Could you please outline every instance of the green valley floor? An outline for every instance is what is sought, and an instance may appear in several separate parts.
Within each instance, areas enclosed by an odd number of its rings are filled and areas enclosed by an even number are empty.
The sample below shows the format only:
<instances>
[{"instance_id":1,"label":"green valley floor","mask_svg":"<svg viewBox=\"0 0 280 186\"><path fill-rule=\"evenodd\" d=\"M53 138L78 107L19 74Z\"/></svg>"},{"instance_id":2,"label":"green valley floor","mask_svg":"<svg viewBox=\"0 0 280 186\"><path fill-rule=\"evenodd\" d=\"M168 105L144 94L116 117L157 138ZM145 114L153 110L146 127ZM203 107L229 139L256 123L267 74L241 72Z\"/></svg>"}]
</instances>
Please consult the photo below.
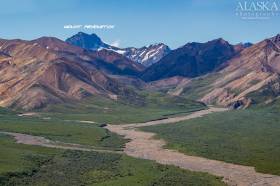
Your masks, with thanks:
<instances>
[{"instance_id":1,"label":"green valley floor","mask_svg":"<svg viewBox=\"0 0 280 186\"><path fill-rule=\"evenodd\" d=\"M219 185L224 185L220 176L225 176L223 180L230 185L236 183L253 183L255 177L259 178L260 183L270 183L274 185L278 183L280 178L271 174L280 175L280 158L279 124L280 117L278 116L279 104L263 107L256 107L245 110L227 111L222 108L212 108L205 110L205 105L182 98L172 98L160 95L147 95L145 105L138 105L125 102L115 102L105 99L94 99L77 105L67 104L51 107L46 110L21 114L7 109L0 109L0 131L27 134L31 136L43 137L51 140L59 146L78 144L75 148L60 149L21 144L5 133L0 134L0 185L113 185ZM162 149L163 144L165 148L177 150L182 153ZM244 176L243 171L249 176L247 180L243 180ZM76 150L81 149L96 149L91 151ZM253 167L259 172L268 173L266 174L256 173ZM214 169L211 164L218 166ZM118 153L123 149L125 153ZM176 156L176 160L169 155ZM177 168L172 165L178 166L184 169ZM142 159L136 159L131 157L137 157ZM231 171L236 171L232 175ZM156 138L153 133L157 134ZM193 170L198 172L188 171Z\"/></svg>"},{"instance_id":2,"label":"green valley floor","mask_svg":"<svg viewBox=\"0 0 280 186\"><path fill-rule=\"evenodd\" d=\"M34 186L49 185L68 186L73 185L77 186L81 185L109 185L122 186L137 185L141 186L160 185L165 186L174 185L211 186L220 186L224 185L221 181L221 179L204 173L200 173L182 170L177 167L160 165L151 161L132 158L125 155L108 153L104 153L77 151L61 150L36 146L17 144L10 137L0 134L0 185L7 186L12 186L16 185L25 186Z\"/></svg>"},{"instance_id":3,"label":"green valley floor","mask_svg":"<svg viewBox=\"0 0 280 186\"><path fill-rule=\"evenodd\" d=\"M280 140L279 136L280 132L280 121L279 108L277 104L273 106L260 108L253 108L245 110L227 111L229 112L211 114L203 117L176 123L177 124L167 125L152 126L141 128L145 131L156 133L158 138L164 139L168 144L164 148L175 149L189 155L205 157L210 159L214 159L232 163L251 166L255 167L257 171L271 174L280 175Z\"/></svg>"},{"instance_id":4,"label":"green valley floor","mask_svg":"<svg viewBox=\"0 0 280 186\"><path fill-rule=\"evenodd\" d=\"M110 185L123 186L128 185L150 186L154 185L165 186L171 185L216 186L220 186L224 185L220 177L213 176L206 173L193 172L181 169L171 166L161 165L152 161L132 158L120 153L113 153L59 149L31 145L19 144L10 136L2 133L0 137L0 185L6 186L23 185L37 186L46 185L68 186L71 185ZM125 103L119 104L113 104L109 100L99 100L89 104L90 106L84 104L78 109L76 114L70 114L67 106L63 105L64 111L58 113L54 113L50 111L46 112L27 113L21 114L5 109L0 109L0 131L5 132L14 132L44 137L56 142L80 144L84 149L89 148L106 151L119 152L127 141L120 136L111 132L105 128L102 119L109 121L116 119L117 123L121 122L140 121L165 117L166 114L181 114L204 108L204 106L198 103L186 101L186 103L170 107L172 98L168 104L164 103L160 106L153 103L148 107L139 106L140 108ZM168 107L174 108L170 110L166 109ZM129 116L134 113L136 117ZM103 110L108 107L108 112ZM119 113L125 113L124 117ZM140 112L137 118L137 111Z\"/></svg>"}]
</instances>

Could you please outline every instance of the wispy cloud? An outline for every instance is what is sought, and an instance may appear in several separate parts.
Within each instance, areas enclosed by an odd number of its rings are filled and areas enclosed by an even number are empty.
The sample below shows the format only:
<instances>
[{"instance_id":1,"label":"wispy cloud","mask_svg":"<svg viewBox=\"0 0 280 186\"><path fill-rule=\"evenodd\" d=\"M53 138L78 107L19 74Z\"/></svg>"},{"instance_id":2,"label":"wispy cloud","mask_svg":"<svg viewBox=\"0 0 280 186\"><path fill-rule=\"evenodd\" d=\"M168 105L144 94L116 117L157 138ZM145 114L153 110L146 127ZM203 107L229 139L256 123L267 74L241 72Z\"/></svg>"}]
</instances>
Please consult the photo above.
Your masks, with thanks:
<instances>
[{"instance_id":1,"label":"wispy cloud","mask_svg":"<svg viewBox=\"0 0 280 186\"><path fill-rule=\"evenodd\" d=\"M120 42L122 42L118 39L114 41L109 45L116 47L119 47L120 46Z\"/></svg>"}]
</instances>

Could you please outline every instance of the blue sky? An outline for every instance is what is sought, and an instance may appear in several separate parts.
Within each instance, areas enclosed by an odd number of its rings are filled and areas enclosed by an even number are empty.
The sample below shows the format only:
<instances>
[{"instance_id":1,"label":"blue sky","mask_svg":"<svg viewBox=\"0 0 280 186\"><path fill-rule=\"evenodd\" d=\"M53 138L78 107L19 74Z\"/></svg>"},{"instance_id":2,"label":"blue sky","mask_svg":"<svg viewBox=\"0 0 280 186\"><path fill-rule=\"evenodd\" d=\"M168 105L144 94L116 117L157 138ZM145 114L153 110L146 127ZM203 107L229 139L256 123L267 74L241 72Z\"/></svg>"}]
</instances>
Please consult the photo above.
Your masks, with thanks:
<instances>
[{"instance_id":1,"label":"blue sky","mask_svg":"<svg viewBox=\"0 0 280 186\"><path fill-rule=\"evenodd\" d=\"M106 43L117 43L122 47L134 46L139 47L153 43L163 42L167 44L172 48L178 47L188 42L195 41L202 42L221 37L232 43L245 42L256 42L275 35L280 32L279 16L272 17L267 20L244 20L234 14L238 0L50 0L46 1L38 0L0 0L1 5L0 20L0 38L15 39L13 38L30 39L34 39L43 36L52 36L64 39L80 31L89 33L96 32ZM106 24L115 25L114 29L91 30L81 29L66 29L62 27L69 24Z\"/></svg>"}]
</instances>

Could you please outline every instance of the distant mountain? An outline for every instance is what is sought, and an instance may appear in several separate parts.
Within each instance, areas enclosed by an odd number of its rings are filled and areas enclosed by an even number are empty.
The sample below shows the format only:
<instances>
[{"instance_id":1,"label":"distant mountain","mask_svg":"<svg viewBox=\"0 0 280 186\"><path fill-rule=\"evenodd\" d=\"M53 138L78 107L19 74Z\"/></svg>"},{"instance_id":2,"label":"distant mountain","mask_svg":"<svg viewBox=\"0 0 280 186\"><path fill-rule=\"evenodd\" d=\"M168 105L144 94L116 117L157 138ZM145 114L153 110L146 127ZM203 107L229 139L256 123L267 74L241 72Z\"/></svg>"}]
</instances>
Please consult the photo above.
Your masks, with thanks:
<instances>
[{"instance_id":1,"label":"distant mountain","mask_svg":"<svg viewBox=\"0 0 280 186\"><path fill-rule=\"evenodd\" d=\"M87 55L96 59L98 60L96 60L90 61L94 64L101 70L109 74L122 75L138 76L145 69L144 66L131 60L127 58L122 55L110 50L103 49L98 51L88 52Z\"/></svg>"},{"instance_id":2,"label":"distant mountain","mask_svg":"<svg viewBox=\"0 0 280 186\"><path fill-rule=\"evenodd\" d=\"M8 40L0 39L0 74L1 78L0 85L0 106L18 108L26 110L42 108L50 104L67 102L73 100L78 100L91 95L99 95L115 99L121 96L132 93L123 83L119 83L118 78L112 78L111 75L135 75L143 70L143 66L128 59L114 52L108 53L108 51L98 51L94 52L85 50L79 47L74 46L53 37L43 37L38 39L30 41L18 40Z\"/></svg>"},{"instance_id":3,"label":"distant mountain","mask_svg":"<svg viewBox=\"0 0 280 186\"><path fill-rule=\"evenodd\" d=\"M93 33L94 34L88 34L81 32L78 33L67 39L66 38L66 42L72 45L80 47L85 49L96 50L100 49L101 48L111 48L111 46L103 42L97 35Z\"/></svg>"},{"instance_id":4,"label":"distant mountain","mask_svg":"<svg viewBox=\"0 0 280 186\"><path fill-rule=\"evenodd\" d=\"M252 46L253 44L249 42L245 42L247 43L241 43L234 45L234 49L237 51L240 51L244 49Z\"/></svg>"},{"instance_id":5,"label":"distant mountain","mask_svg":"<svg viewBox=\"0 0 280 186\"><path fill-rule=\"evenodd\" d=\"M139 48L132 47L126 48L120 48L109 45L105 43L95 34L88 34L81 32L79 32L79 33L73 36L68 39L66 39L66 42L72 45L80 47L86 49L95 51L102 50L106 49L107 50L113 51L122 55L133 61L144 65L145 66L149 66L157 62L171 51L170 48L162 43L156 44L151 45Z\"/></svg>"},{"instance_id":6,"label":"distant mountain","mask_svg":"<svg viewBox=\"0 0 280 186\"><path fill-rule=\"evenodd\" d=\"M76 58L80 58L87 61L94 65L101 71L109 74L124 75L131 75L136 76L145 69L143 65L134 62L115 52L111 51L103 50L93 51L89 50L85 50L79 47L71 45L65 42L53 37L42 37L32 41L30 41L41 46L47 49L52 52L56 52L57 55L69 58L71 58L71 60L75 60Z\"/></svg>"},{"instance_id":7,"label":"distant mountain","mask_svg":"<svg viewBox=\"0 0 280 186\"><path fill-rule=\"evenodd\" d=\"M164 57L157 63L153 65L144 71L142 78L146 81L153 81L165 78L176 76L180 76L187 77L191 78L206 74L213 71L217 68L223 63L227 60L234 56L237 52L233 45L231 45L226 41L222 39L217 39L204 43L189 43L180 48L172 51Z\"/></svg>"},{"instance_id":8,"label":"distant mountain","mask_svg":"<svg viewBox=\"0 0 280 186\"><path fill-rule=\"evenodd\" d=\"M126 51L122 54L124 55L130 59L134 61L142 64L147 67L157 62L169 53L171 50L168 46L162 43L158 43L160 44L155 44L147 46L140 48L132 48L134 47L124 49L122 49Z\"/></svg>"},{"instance_id":9,"label":"distant mountain","mask_svg":"<svg viewBox=\"0 0 280 186\"><path fill-rule=\"evenodd\" d=\"M243 47L246 48L250 47L254 44L253 43L247 42L246 43L242 43Z\"/></svg>"}]
</instances>

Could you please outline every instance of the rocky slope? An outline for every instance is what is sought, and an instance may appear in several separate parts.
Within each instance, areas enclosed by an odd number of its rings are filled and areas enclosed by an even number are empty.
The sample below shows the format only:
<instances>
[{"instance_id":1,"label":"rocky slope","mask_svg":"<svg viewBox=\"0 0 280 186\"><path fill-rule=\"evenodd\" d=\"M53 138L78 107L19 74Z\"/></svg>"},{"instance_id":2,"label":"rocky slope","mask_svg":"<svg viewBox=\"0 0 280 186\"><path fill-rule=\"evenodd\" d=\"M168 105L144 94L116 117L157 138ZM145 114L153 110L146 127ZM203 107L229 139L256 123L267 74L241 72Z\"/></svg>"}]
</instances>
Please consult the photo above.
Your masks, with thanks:
<instances>
[{"instance_id":1,"label":"rocky slope","mask_svg":"<svg viewBox=\"0 0 280 186\"><path fill-rule=\"evenodd\" d=\"M229 60L225 63L220 71L201 77L192 80L192 82L180 88L180 94L189 95L193 92L197 92L197 98L206 103L211 104L216 104L235 107L233 108L246 107L254 103L260 103L264 104L272 101L278 97L280 93L280 80L279 76L280 70L280 34L272 38L267 39L251 46L251 47L242 50L240 54Z\"/></svg>"},{"instance_id":2,"label":"rocky slope","mask_svg":"<svg viewBox=\"0 0 280 186\"><path fill-rule=\"evenodd\" d=\"M102 50L107 50L115 52L120 54L135 62L139 63L147 67L157 62L171 51L169 47L163 43L155 44L139 48L132 47L126 48L120 48L109 45L105 43L95 34L88 34L81 32L79 32L79 33L67 39L66 42L72 45L80 47L86 49L95 51Z\"/></svg>"},{"instance_id":3,"label":"rocky slope","mask_svg":"<svg viewBox=\"0 0 280 186\"><path fill-rule=\"evenodd\" d=\"M90 95L102 95L113 99L117 99L119 95L124 95L130 93L123 84L120 84L116 78L111 78L110 74L131 75L139 73L143 67L115 53L108 54L90 52L78 47L73 46L55 38L44 37L33 41L15 40L8 40L0 39L0 106L18 108L26 110L41 108L54 103L60 103L73 100L78 100Z\"/></svg>"}]
</instances>

